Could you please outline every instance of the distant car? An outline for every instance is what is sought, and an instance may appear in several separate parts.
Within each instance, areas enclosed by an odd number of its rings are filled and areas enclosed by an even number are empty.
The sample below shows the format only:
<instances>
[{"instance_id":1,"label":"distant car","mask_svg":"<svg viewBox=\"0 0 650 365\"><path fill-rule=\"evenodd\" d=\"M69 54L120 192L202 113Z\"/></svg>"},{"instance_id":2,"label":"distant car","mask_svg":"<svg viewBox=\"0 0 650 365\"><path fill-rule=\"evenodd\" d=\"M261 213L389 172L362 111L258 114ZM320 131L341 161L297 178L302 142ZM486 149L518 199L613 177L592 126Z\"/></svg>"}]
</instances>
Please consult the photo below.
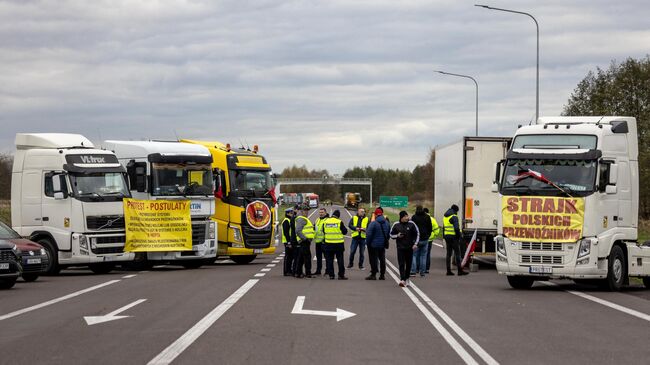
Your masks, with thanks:
<instances>
[{"instance_id":1,"label":"distant car","mask_svg":"<svg viewBox=\"0 0 650 365\"><path fill-rule=\"evenodd\" d=\"M15 244L17 247L21 257L22 277L24 281L29 282L35 281L37 278L45 272L49 263L49 258L46 251L43 246L27 239L22 238L18 233L4 223L0 222L0 240L2 240Z\"/></svg>"},{"instance_id":2,"label":"distant car","mask_svg":"<svg viewBox=\"0 0 650 365\"><path fill-rule=\"evenodd\" d=\"M13 287L17 279L21 275L20 256L20 252L16 245L8 241L0 240L0 289L9 289Z\"/></svg>"}]
</instances>

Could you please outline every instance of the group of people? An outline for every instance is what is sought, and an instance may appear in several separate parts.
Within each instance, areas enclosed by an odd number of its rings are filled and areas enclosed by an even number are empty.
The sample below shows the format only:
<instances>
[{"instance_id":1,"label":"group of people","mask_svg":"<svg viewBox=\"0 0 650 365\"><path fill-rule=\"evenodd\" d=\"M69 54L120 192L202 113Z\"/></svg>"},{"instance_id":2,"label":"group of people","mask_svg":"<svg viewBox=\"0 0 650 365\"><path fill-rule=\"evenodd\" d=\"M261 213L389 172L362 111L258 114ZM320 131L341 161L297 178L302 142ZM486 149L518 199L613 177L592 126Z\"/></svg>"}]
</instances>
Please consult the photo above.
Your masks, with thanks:
<instances>
[{"instance_id":1,"label":"group of people","mask_svg":"<svg viewBox=\"0 0 650 365\"><path fill-rule=\"evenodd\" d=\"M338 280L346 280L344 257L345 248L344 243L345 237L350 231L351 243L347 269L353 268L357 250L359 254L358 263L359 270L364 270L365 254L366 247L371 270L366 280L385 280L386 266L386 251L392 238L396 243L400 279L399 286L410 286L410 277L419 274L423 278L429 273L431 262L431 251L433 240L440 232L440 228L435 219L429 213L428 209L418 205L412 218L406 211L399 212L399 220L391 226L381 207L375 209L371 218L366 215L365 209L359 208L356 215L352 217L346 226L341 219L339 210L333 211L330 217L325 208L319 208L319 217L313 225L308 216L310 210L308 206L296 206L285 211L285 217L281 225L282 242L285 248L284 275L299 278L311 278L322 274L322 257L326 260L325 275L335 280L334 260L338 263ZM446 245L446 255L447 275L455 275L451 270L450 259L454 257L459 275L468 275L461 267L461 241L462 235L457 214L459 206L453 205L445 214L443 220L443 235ZM311 243L315 244L316 268L312 273L312 256Z\"/></svg>"}]
</instances>

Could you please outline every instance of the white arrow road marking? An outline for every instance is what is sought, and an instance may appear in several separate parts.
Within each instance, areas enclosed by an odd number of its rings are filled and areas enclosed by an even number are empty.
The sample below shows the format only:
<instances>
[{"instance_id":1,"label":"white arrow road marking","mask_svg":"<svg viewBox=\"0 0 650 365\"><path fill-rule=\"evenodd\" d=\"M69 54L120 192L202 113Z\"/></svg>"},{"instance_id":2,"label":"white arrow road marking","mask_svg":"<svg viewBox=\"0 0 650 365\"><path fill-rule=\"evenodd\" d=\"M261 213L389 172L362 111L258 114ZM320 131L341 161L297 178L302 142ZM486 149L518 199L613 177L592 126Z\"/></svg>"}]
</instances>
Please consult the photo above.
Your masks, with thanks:
<instances>
[{"instance_id":1,"label":"white arrow road marking","mask_svg":"<svg viewBox=\"0 0 650 365\"><path fill-rule=\"evenodd\" d=\"M127 315L123 316L119 316L119 314L147 300L148 299L139 299L114 311L102 316L85 316L84 318L86 322L89 326L91 325L98 324L115 320L131 317Z\"/></svg>"},{"instance_id":2,"label":"white arrow road marking","mask_svg":"<svg viewBox=\"0 0 650 365\"><path fill-rule=\"evenodd\" d=\"M328 311L308 310L304 310L303 307L305 300L305 296L298 296L292 311L291 313L294 314L321 315L319 316L332 316L337 317L337 322L350 318L357 314L338 308L337 307L336 311Z\"/></svg>"}]
</instances>

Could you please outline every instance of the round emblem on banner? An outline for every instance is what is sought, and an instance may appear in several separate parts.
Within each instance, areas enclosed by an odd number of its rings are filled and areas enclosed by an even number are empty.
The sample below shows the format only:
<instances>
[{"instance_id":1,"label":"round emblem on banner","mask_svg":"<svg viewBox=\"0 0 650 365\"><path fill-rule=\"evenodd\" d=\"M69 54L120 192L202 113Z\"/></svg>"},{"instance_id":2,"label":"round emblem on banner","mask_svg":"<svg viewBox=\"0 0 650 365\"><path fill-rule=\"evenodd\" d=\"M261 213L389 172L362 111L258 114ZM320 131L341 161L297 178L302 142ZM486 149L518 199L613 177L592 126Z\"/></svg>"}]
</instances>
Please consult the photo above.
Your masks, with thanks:
<instances>
[{"instance_id":1,"label":"round emblem on banner","mask_svg":"<svg viewBox=\"0 0 650 365\"><path fill-rule=\"evenodd\" d=\"M260 201L254 201L247 205L246 210L246 215L247 221L252 228L258 229L262 229L267 227L271 222L271 212L268 206L264 203Z\"/></svg>"}]
</instances>

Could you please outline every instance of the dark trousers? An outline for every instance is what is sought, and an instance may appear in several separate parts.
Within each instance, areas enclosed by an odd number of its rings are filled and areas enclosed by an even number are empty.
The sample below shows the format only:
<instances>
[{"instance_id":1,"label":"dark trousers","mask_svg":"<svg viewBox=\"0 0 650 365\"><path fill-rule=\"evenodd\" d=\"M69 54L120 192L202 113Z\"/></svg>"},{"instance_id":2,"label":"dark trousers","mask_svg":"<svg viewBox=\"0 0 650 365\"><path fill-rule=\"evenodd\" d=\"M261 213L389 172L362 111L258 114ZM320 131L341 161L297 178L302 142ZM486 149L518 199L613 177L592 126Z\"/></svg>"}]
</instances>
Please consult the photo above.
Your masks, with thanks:
<instances>
[{"instance_id":1,"label":"dark trousers","mask_svg":"<svg viewBox=\"0 0 650 365\"><path fill-rule=\"evenodd\" d=\"M299 253L297 254L295 275L311 275L311 256L310 241L306 241L300 243ZM304 266L304 272L302 271Z\"/></svg>"},{"instance_id":2,"label":"dark trousers","mask_svg":"<svg viewBox=\"0 0 650 365\"><path fill-rule=\"evenodd\" d=\"M294 254L295 252L295 248L291 247L290 247L285 244L285 249L284 266L283 271L284 275L292 275L293 273L293 268L295 256Z\"/></svg>"},{"instance_id":3,"label":"dark trousers","mask_svg":"<svg viewBox=\"0 0 650 365\"><path fill-rule=\"evenodd\" d=\"M322 272L322 260L323 258L322 243L315 243L315 247L316 263L316 269L315 274L320 275Z\"/></svg>"},{"instance_id":4,"label":"dark trousers","mask_svg":"<svg viewBox=\"0 0 650 365\"><path fill-rule=\"evenodd\" d=\"M457 268L460 272L462 270L461 265L461 259L460 244L459 240L455 237L446 237L444 238L446 245L446 267L448 272L452 271L451 270L451 265L450 260L453 256L455 259Z\"/></svg>"},{"instance_id":5,"label":"dark trousers","mask_svg":"<svg viewBox=\"0 0 650 365\"><path fill-rule=\"evenodd\" d=\"M428 244L427 249L426 268L426 272L428 273L430 269L431 259L432 241L429 241Z\"/></svg>"},{"instance_id":6,"label":"dark trousers","mask_svg":"<svg viewBox=\"0 0 650 365\"><path fill-rule=\"evenodd\" d=\"M336 257L337 262L338 266L338 277L344 277L345 275L344 254L344 250L326 250L324 252L326 260L326 274L330 276L330 277L334 277L334 258Z\"/></svg>"},{"instance_id":7,"label":"dark trousers","mask_svg":"<svg viewBox=\"0 0 650 365\"><path fill-rule=\"evenodd\" d=\"M400 275L400 280L404 281L405 280L409 279L412 264L413 254L413 248L397 248L397 252L398 264Z\"/></svg>"},{"instance_id":8,"label":"dark trousers","mask_svg":"<svg viewBox=\"0 0 650 365\"><path fill-rule=\"evenodd\" d=\"M381 276L385 276L386 267L385 248L375 248L368 244L368 254L371 267L371 275L374 276L379 272Z\"/></svg>"}]
</instances>

